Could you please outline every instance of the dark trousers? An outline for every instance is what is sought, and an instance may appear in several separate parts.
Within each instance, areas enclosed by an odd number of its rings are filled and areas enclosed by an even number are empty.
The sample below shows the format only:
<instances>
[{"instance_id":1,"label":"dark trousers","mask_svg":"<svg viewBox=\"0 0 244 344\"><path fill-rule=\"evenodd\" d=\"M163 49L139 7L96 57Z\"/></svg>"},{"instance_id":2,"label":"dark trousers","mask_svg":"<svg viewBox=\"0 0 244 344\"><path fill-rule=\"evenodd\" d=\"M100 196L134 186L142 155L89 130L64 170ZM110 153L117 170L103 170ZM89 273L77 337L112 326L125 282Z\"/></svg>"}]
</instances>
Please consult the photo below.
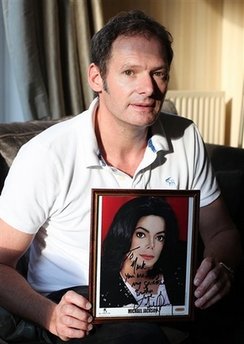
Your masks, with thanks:
<instances>
[{"instance_id":1,"label":"dark trousers","mask_svg":"<svg viewBox=\"0 0 244 344\"><path fill-rule=\"evenodd\" d=\"M59 344L63 343L78 344L145 344L151 343L156 344L169 344L169 341L158 324L147 322L135 322L133 321L94 325L94 328L89 335L82 339L74 339L67 342L61 340L47 331L32 323L16 317L2 309L0 309L0 344L2 338L6 343L37 344ZM57 303L68 289L51 293L48 297ZM88 291L88 287L74 287L73 290L87 297Z\"/></svg>"}]
</instances>

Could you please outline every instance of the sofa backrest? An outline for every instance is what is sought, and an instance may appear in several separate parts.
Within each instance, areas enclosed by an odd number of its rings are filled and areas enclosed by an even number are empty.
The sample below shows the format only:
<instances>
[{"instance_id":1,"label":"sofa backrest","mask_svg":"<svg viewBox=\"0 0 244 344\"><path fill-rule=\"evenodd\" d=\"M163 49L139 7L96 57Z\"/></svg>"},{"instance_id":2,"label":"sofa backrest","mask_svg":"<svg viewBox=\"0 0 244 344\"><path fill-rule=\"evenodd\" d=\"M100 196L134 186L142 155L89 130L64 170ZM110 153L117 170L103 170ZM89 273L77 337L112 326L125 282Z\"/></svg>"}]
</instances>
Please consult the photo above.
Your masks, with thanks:
<instances>
[{"instance_id":1,"label":"sofa backrest","mask_svg":"<svg viewBox=\"0 0 244 344\"><path fill-rule=\"evenodd\" d=\"M5 179L12 162L21 146L35 136L45 129L61 120L53 120L41 121L35 120L37 121L20 122L8 123L4 123L0 124L0 190L2 189L3 185Z\"/></svg>"},{"instance_id":2,"label":"sofa backrest","mask_svg":"<svg viewBox=\"0 0 244 344\"><path fill-rule=\"evenodd\" d=\"M206 144L207 151L211 160L213 166L224 198L231 215L238 228L241 230L242 236L244 236L244 215L243 217L244 207L244 149L218 145ZM9 168L20 147L33 137L52 125L60 121L59 120L35 121L0 124L0 192L1 190ZM61 120L68 119L66 117Z\"/></svg>"},{"instance_id":3,"label":"sofa backrest","mask_svg":"<svg viewBox=\"0 0 244 344\"><path fill-rule=\"evenodd\" d=\"M207 151L212 163L222 194L228 209L233 220L240 231L242 238L242 243L244 248L244 180L244 148L239 148L227 146L208 144L206 144Z\"/></svg>"}]
</instances>

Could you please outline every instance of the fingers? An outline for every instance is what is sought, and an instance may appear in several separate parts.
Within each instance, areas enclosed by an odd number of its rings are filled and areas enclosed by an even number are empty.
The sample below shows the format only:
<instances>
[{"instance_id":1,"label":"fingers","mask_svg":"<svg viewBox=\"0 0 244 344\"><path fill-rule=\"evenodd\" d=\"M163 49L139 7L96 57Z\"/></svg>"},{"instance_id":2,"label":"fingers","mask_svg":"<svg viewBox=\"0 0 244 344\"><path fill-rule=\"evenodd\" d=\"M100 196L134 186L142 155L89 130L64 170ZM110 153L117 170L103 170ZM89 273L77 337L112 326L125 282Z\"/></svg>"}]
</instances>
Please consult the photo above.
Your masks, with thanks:
<instances>
[{"instance_id":1,"label":"fingers","mask_svg":"<svg viewBox=\"0 0 244 344\"><path fill-rule=\"evenodd\" d=\"M202 309L205 309L212 305L218 301L226 295L230 290L231 286L231 282L230 277L226 272L219 263L215 263L215 261L211 258L205 258L199 268L196 274L194 281L195 286L197 287L194 294L196 298L195 306Z\"/></svg>"},{"instance_id":2,"label":"fingers","mask_svg":"<svg viewBox=\"0 0 244 344\"><path fill-rule=\"evenodd\" d=\"M51 332L57 336L64 341L74 338L82 338L87 335L92 328L92 317L89 312L91 305L88 300L84 297L78 294L73 291L68 291L62 298L60 302L56 305L55 310L53 314Z\"/></svg>"},{"instance_id":3,"label":"fingers","mask_svg":"<svg viewBox=\"0 0 244 344\"><path fill-rule=\"evenodd\" d=\"M92 320L92 318L87 311L82 310L76 306L72 305L67 305L65 304L60 308L59 323L58 331L59 337L67 337L63 340L67 340L73 338L81 338L85 336L87 332L88 332L92 329L92 325L90 324Z\"/></svg>"},{"instance_id":4,"label":"fingers","mask_svg":"<svg viewBox=\"0 0 244 344\"><path fill-rule=\"evenodd\" d=\"M68 304L73 304L83 309L90 310L92 306L88 300L86 298L79 294L71 290L67 292L66 292L61 300Z\"/></svg>"}]
</instances>

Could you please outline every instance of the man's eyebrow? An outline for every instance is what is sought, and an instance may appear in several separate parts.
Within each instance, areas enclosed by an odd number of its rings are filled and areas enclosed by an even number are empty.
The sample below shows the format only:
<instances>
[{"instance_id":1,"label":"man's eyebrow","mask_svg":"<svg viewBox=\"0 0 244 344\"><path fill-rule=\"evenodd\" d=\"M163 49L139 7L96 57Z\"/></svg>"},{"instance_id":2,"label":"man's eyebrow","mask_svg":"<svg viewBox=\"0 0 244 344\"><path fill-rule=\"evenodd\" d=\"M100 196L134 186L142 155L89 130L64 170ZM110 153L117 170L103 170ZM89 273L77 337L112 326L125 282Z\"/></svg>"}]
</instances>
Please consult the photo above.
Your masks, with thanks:
<instances>
[{"instance_id":1,"label":"man's eyebrow","mask_svg":"<svg viewBox=\"0 0 244 344\"><path fill-rule=\"evenodd\" d=\"M167 65L163 65L163 66L156 67L152 70L155 71L161 70L164 71L168 73L170 69L169 68Z\"/></svg>"},{"instance_id":2,"label":"man's eyebrow","mask_svg":"<svg viewBox=\"0 0 244 344\"><path fill-rule=\"evenodd\" d=\"M122 64L121 69L125 69L138 68L141 66L137 64L135 64L127 63L123 65Z\"/></svg>"},{"instance_id":3,"label":"man's eyebrow","mask_svg":"<svg viewBox=\"0 0 244 344\"><path fill-rule=\"evenodd\" d=\"M141 66L139 64L127 63L123 65L122 64L121 69L126 69L141 68ZM169 72L169 68L166 64L164 65L160 65L153 68L152 71L163 70L167 72Z\"/></svg>"}]
</instances>

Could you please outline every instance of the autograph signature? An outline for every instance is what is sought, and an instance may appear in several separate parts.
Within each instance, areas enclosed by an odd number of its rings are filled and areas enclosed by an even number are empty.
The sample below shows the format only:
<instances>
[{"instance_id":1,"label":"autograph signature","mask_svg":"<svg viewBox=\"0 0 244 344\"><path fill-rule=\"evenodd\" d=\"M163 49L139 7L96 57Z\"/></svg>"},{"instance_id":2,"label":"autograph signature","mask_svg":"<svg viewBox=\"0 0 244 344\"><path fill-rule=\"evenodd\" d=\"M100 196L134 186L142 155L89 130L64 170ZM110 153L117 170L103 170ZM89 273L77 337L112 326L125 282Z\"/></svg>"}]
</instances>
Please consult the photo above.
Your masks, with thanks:
<instances>
[{"instance_id":1,"label":"autograph signature","mask_svg":"<svg viewBox=\"0 0 244 344\"><path fill-rule=\"evenodd\" d=\"M134 259L134 255L133 251L137 250L139 247L139 246L135 248L129 251L128 254L127 254L125 259L127 259L127 257L130 261L131 259L131 267L133 267L133 271L135 275L137 273L135 272L139 269L144 269L146 265L144 261L143 262L142 264L138 264L137 261L138 261L138 257L135 257Z\"/></svg>"},{"instance_id":2,"label":"autograph signature","mask_svg":"<svg viewBox=\"0 0 244 344\"><path fill-rule=\"evenodd\" d=\"M161 313L162 307L164 306L171 305L167 302L166 301L164 295L160 292L156 299L156 301L152 301L152 294L147 295L143 295L138 301L138 304L133 306L135 307L133 308L137 309L143 306L145 306L149 308L153 308L158 315L162 314Z\"/></svg>"},{"instance_id":3,"label":"autograph signature","mask_svg":"<svg viewBox=\"0 0 244 344\"><path fill-rule=\"evenodd\" d=\"M141 307L147 307L148 309L152 309L160 315L163 306L171 305L170 304L161 291L157 297L153 297L153 291L152 286L160 286L161 279L158 274L154 279L150 280L146 280L142 281L143 278L146 277L144 273L140 272L144 269L146 265L144 260L142 264L138 264L138 258L134 255L133 251L137 250L140 247L136 247L128 252L126 259L131 260L131 267L133 267L133 272L125 274L126 281L133 279L136 281L132 281L131 286L135 289L136 293L139 298L136 305L134 305L134 309L137 309Z\"/></svg>"}]
</instances>

